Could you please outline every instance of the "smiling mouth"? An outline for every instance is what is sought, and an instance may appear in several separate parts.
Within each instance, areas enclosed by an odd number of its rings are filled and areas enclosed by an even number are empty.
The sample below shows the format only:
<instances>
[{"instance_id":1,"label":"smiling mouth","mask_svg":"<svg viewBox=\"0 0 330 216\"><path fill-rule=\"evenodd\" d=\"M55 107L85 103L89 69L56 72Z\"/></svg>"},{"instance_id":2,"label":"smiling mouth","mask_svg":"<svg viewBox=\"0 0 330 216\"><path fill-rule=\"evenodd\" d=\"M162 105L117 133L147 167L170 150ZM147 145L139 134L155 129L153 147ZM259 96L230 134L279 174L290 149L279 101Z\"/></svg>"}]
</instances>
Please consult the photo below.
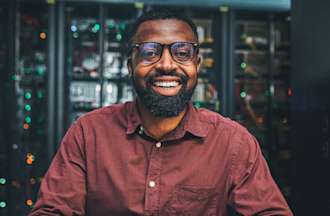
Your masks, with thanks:
<instances>
[{"instance_id":1,"label":"smiling mouth","mask_svg":"<svg viewBox=\"0 0 330 216\"><path fill-rule=\"evenodd\" d=\"M167 88L171 88L176 87L180 85L180 82L178 81L157 81L153 82L153 85L157 87Z\"/></svg>"},{"instance_id":2,"label":"smiling mouth","mask_svg":"<svg viewBox=\"0 0 330 216\"><path fill-rule=\"evenodd\" d=\"M166 96L173 96L177 94L179 94L178 93L183 85L182 86L182 81L180 77L176 76L162 75L164 76L158 76L153 78L150 83L153 90L159 94Z\"/></svg>"}]
</instances>

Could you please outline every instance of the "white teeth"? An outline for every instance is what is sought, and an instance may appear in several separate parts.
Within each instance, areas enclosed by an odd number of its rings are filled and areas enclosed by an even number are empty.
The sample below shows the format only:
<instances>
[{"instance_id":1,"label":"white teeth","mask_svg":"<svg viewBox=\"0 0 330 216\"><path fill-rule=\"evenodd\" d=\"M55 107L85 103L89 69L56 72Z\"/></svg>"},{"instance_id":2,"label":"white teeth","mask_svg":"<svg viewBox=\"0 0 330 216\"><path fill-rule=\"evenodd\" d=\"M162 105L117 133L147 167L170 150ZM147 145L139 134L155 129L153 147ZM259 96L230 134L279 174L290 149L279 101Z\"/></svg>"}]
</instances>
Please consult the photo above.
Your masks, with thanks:
<instances>
[{"instance_id":1,"label":"white teeth","mask_svg":"<svg viewBox=\"0 0 330 216\"><path fill-rule=\"evenodd\" d=\"M171 87L175 87L179 85L179 82L175 81L157 81L159 82L154 82L154 85L158 87L165 87L169 88Z\"/></svg>"}]
</instances>

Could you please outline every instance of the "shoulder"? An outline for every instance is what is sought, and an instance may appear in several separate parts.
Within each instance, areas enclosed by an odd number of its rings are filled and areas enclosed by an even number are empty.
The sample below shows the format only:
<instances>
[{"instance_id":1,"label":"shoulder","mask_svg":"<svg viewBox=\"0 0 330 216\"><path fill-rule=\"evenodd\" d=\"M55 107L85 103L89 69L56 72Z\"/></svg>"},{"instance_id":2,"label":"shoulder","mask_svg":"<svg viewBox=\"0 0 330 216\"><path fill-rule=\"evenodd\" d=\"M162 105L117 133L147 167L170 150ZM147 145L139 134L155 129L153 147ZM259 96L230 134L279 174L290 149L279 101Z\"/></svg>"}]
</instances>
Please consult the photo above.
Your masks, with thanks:
<instances>
[{"instance_id":1,"label":"shoulder","mask_svg":"<svg viewBox=\"0 0 330 216\"><path fill-rule=\"evenodd\" d=\"M113 105L112 105L100 108L97 109L87 113L82 116L83 119L92 119L99 116L113 116L117 114L117 115L121 113L125 108L126 104L115 104Z\"/></svg>"},{"instance_id":2,"label":"shoulder","mask_svg":"<svg viewBox=\"0 0 330 216\"><path fill-rule=\"evenodd\" d=\"M132 102L128 102L124 104L116 104L100 108L84 114L77 119L77 123L83 124L95 122L100 122L113 121L117 119L117 120L123 117L125 117L127 106Z\"/></svg>"},{"instance_id":3,"label":"shoulder","mask_svg":"<svg viewBox=\"0 0 330 216\"><path fill-rule=\"evenodd\" d=\"M87 134L91 135L100 132L109 131L109 128L123 128L127 127L127 124L129 116L128 108L130 105L128 101L127 103L123 104L117 104L97 109L82 115L71 125L69 130L72 128L80 128L83 134Z\"/></svg>"},{"instance_id":4,"label":"shoulder","mask_svg":"<svg viewBox=\"0 0 330 216\"><path fill-rule=\"evenodd\" d=\"M226 146L229 150L231 152L232 162L236 163L234 162L240 157L244 158L248 161L255 157L260 152L260 148L258 142L254 136L242 125L235 121L225 117L218 113L205 109L198 109L199 116L200 120L203 124L209 128L209 136L218 140L217 143L221 143L222 147Z\"/></svg>"},{"instance_id":5,"label":"shoulder","mask_svg":"<svg viewBox=\"0 0 330 216\"><path fill-rule=\"evenodd\" d=\"M249 135L250 134L246 128L237 122L227 117L225 117L220 114L210 110L202 108L198 109L197 110L199 116L199 119L203 124L207 124L212 127L219 132L221 131L223 132L224 131L231 134Z\"/></svg>"}]
</instances>

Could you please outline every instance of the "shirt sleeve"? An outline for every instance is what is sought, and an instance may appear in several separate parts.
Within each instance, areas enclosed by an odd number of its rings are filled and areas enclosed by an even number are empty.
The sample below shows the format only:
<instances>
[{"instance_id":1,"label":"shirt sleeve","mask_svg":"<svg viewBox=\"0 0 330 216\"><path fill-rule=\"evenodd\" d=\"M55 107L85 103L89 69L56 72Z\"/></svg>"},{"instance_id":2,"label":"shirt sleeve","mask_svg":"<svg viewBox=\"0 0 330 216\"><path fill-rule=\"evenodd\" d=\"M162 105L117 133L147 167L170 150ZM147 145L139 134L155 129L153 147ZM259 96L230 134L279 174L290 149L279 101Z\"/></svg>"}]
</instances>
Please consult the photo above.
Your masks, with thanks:
<instances>
[{"instance_id":1,"label":"shirt sleeve","mask_svg":"<svg viewBox=\"0 0 330 216\"><path fill-rule=\"evenodd\" d=\"M41 184L39 192L38 199L34 208L28 216L47 215L85 215L86 189L86 172L84 144L82 128L78 122L75 122L71 127L66 134Z\"/></svg>"},{"instance_id":2,"label":"shirt sleeve","mask_svg":"<svg viewBox=\"0 0 330 216\"><path fill-rule=\"evenodd\" d=\"M272 177L266 162L262 154L258 143L254 137L245 130L240 135L236 134L234 139L235 141L235 145L231 175L230 177L232 185L229 196L229 205L233 207L237 213L247 216L253 215L268 216L272 215L281 216L289 216L293 215L284 198Z\"/></svg>"}]
</instances>

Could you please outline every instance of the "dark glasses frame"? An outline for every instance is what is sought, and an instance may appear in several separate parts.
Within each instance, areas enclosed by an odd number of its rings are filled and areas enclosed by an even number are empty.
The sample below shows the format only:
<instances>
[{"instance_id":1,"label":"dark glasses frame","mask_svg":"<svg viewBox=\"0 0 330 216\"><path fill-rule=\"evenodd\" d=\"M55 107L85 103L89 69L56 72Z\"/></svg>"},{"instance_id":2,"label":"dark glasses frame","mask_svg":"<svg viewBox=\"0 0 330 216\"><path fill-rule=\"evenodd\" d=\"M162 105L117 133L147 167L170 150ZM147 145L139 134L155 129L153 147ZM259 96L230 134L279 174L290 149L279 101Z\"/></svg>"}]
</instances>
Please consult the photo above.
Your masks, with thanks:
<instances>
[{"instance_id":1,"label":"dark glasses frame","mask_svg":"<svg viewBox=\"0 0 330 216\"><path fill-rule=\"evenodd\" d=\"M163 44L156 42L143 42L134 44L131 48L129 52L129 53L133 53L132 52L135 47L138 51L138 54L140 54L140 48L142 45L149 44L156 44L160 46L161 47L160 54L157 58L153 61L148 62L147 60L144 61L143 57L138 57L142 59L143 63L147 65L156 63L157 62L161 59L164 51L164 47L167 47L169 50L171 56L174 61L181 64L190 63L193 59L198 54L199 50L199 44L195 42L186 42L178 41L170 44ZM188 44L192 45L193 49L193 54L189 59L182 61L181 61L175 57L172 52L172 47L178 44Z\"/></svg>"}]
</instances>

